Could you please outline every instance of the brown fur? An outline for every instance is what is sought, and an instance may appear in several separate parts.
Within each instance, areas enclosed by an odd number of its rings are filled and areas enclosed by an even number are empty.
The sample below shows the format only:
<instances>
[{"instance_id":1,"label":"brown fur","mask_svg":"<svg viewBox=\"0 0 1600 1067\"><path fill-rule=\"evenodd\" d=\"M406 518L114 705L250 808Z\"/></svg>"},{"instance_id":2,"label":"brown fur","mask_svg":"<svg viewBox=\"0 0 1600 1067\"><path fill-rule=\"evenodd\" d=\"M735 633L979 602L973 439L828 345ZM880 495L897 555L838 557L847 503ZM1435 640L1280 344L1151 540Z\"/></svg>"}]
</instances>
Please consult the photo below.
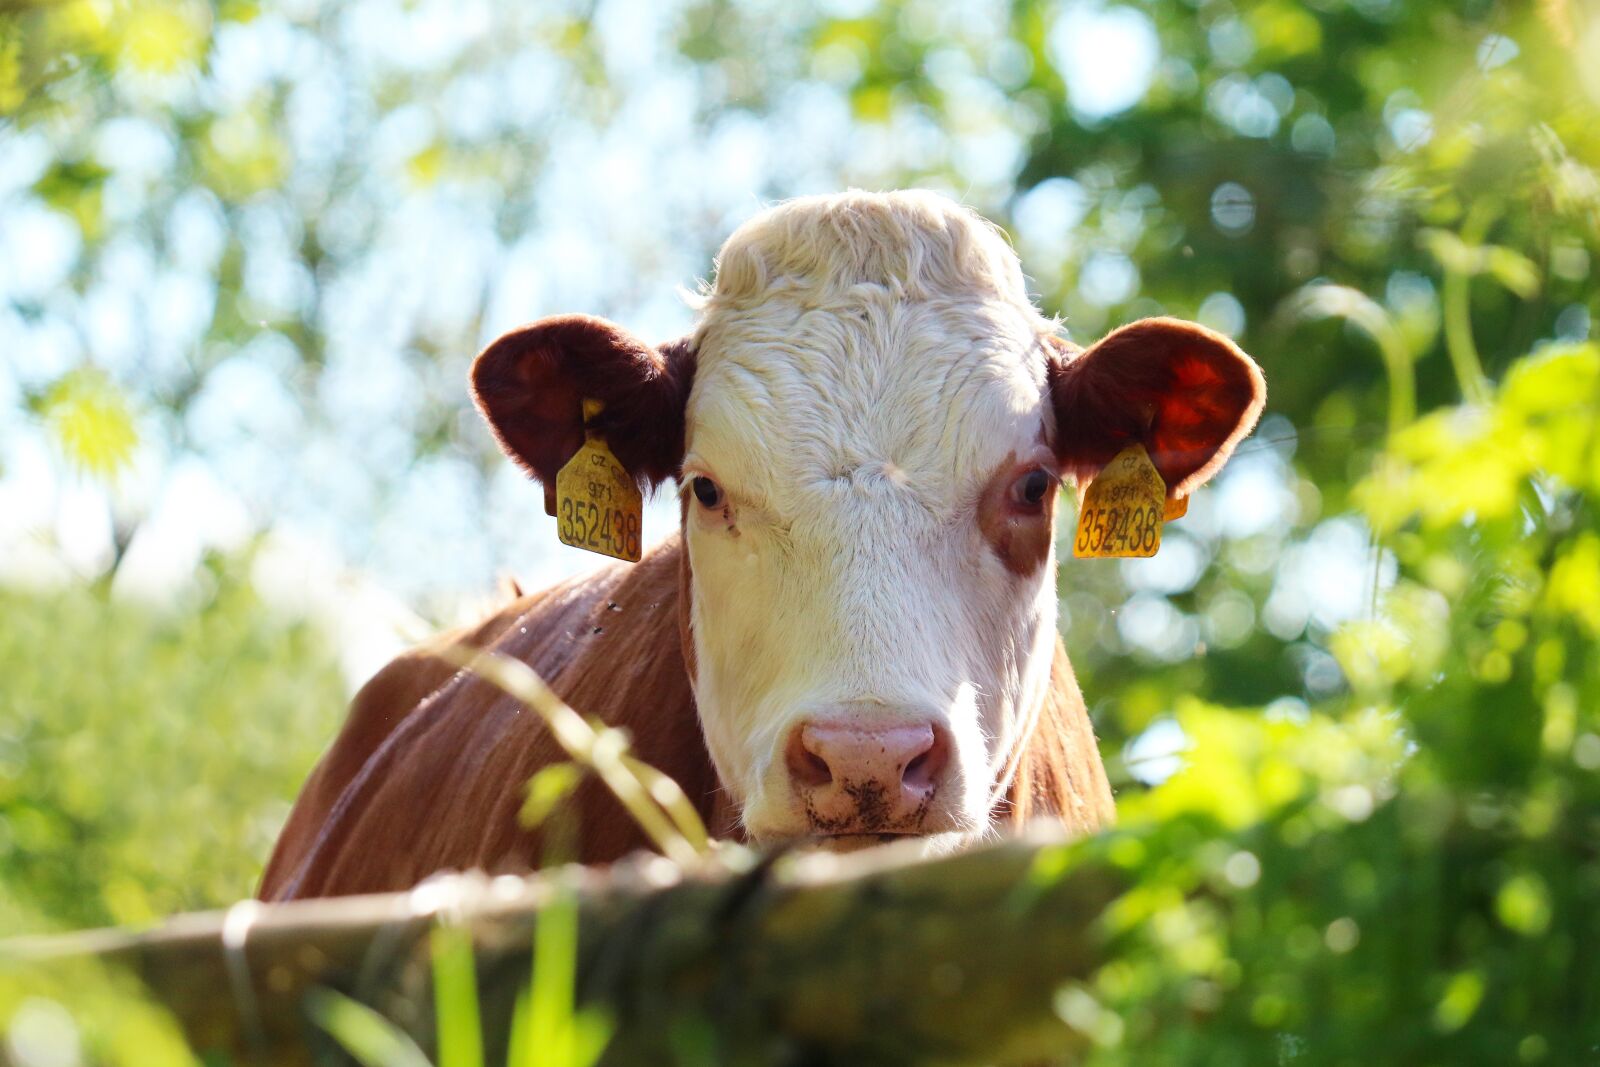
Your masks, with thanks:
<instances>
[{"instance_id":1,"label":"brown fur","mask_svg":"<svg viewBox=\"0 0 1600 1067\"><path fill-rule=\"evenodd\" d=\"M1026 473L1026 468L1019 469L1016 455L1012 453L997 467L984 486L977 504L979 528L986 541L1009 572L1018 577L1026 577L1036 572L1048 557L1054 538L1053 520L1056 494L1053 484L1038 507L1031 508L1012 499L1011 490L1018 477Z\"/></svg>"},{"instance_id":2,"label":"brown fur","mask_svg":"<svg viewBox=\"0 0 1600 1067\"><path fill-rule=\"evenodd\" d=\"M1008 796L1007 813L1012 824L1020 825L1041 818L1056 817L1073 833L1089 833L1115 821L1114 802L1083 697L1063 645L1058 636L1052 665L1051 682L1035 728L1026 744Z\"/></svg>"},{"instance_id":3,"label":"brown fur","mask_svg":"<svg viewBox=\"0 0 1600 1067\"><path fill-rule=\"evenodd\" d=\"M543 319L500 336L479 355L470 371L474 399L503 449L544 485L546 510L555 515L555 475L584 442L583 399L599 400L605 407L589 425L603 434L616 457L645 489L675 475L684 453L685 405L695 372L695 351L686 339L653 348L611 322L585 315L563 315Z\"/></svg>"},{"instance_id":4,"label":"brown fur","mask_svg":"<svg viewBox=\"0 0 1600 1067\"><path fill-rule=\"evenodd\" d=\"M1064 468L1081 478L1093 475L1130 443L1143 443L1172 496L1186 496L1220 470L1237 443L1254 428L1265 401L1265 384L1258 366L1225 336L1190 322L1167 318L1149 318L1118 328L1084 352L1056 338L1047 338L1047 367L1057 424L1056 450Z\"/></svg>"},{"instance_id":5,"label":"brown fur","mask_svg":"<svg viewBox=\"0 0 1600 1067\"><path fill-rule=\"evenodd\" d=\"M633 567L619 565L516 601L482 625L442 637L386 666L357 696L348 722L299 799L263 878L260 897L279 900L404 889L437 870L477 868L499 872L531 869L540 859L539 838L517 824L526 782L540 767L566 758L537 717L489 685L456 671L429 653L445 642L488 646L528 662L577 710L630 730L635 754L677 780L720 836L736 835L735 814L705 751L683 650L688 624L682 605L690 575L680 539L674 537ZM1073 831L1089 831L1112 819L1112 801L1081 695L1058 641L1050 695L1022 758L1011 797L995 811L1002 823L1057 816ZM647 843L630 819L597 783L587 780L576 798L582 863L609 862Z\"/></svg>"}]
</instances>

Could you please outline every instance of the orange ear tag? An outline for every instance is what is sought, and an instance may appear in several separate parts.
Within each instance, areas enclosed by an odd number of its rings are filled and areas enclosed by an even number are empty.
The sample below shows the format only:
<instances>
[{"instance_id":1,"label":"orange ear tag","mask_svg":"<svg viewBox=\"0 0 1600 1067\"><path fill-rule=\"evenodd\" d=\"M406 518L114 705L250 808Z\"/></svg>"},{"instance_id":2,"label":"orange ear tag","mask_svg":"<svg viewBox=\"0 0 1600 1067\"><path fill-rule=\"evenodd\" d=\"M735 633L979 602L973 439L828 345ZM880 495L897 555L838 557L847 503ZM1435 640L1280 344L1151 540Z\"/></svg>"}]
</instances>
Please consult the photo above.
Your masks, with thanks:
<instances>
[{"instance_id":1,"label":"orange ear tag","mask_svg":"<svg viewBox=\"0 0 1600 1067\"><path fill-rule=\"evenodd\" d=\"M641 558L642 496L637 486L609 448L601 434L586 427L603 409L603 402L583 399L583 415L586 426L585 442L556 475L558 537L564 544L635 563Z\"/></svg>"},{"instance_id":2,"label":"orange ear tag","mask_svg":"<svg viewBox=\"0 0 1600 1067\"><path fill-rule=\"evenodd\" d=\"M1078 558L1147 558L1155 555L1160 547L1163 523L1187 512L1187 498L1167 501L1165 485L1142 445L1136 444L1122 450L1092 481L1083 494L1073 552Z\"/></svg>"}]
</instances>

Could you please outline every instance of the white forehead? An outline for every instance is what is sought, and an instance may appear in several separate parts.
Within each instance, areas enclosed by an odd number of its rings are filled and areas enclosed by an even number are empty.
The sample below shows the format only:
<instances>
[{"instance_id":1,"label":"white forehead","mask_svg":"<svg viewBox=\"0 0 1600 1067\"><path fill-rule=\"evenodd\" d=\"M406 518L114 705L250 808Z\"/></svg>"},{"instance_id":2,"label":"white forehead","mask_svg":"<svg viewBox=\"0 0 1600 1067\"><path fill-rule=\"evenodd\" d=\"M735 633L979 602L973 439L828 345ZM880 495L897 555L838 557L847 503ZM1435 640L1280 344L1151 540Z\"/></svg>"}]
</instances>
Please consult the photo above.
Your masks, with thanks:
<instances>
[{"instance_id":1,"label":"white forehead","mask_svg":"<svg viewBox=\"0 0 1600 1067\"><path fill-rule=\"evenodd\" d=\"M887 480L938 513L958 505L972 483L1009 455L1033 448L1044 422L1044 363L1038 339L1053 327L1028 300L1018 260L1004 238L983 218L933 193L856 193L793 200L761 214L736 231L723 247L696 333L698 364L689 410L689 464L707 462L730 488L765 502Z\"/></svg>"}]
</instances>

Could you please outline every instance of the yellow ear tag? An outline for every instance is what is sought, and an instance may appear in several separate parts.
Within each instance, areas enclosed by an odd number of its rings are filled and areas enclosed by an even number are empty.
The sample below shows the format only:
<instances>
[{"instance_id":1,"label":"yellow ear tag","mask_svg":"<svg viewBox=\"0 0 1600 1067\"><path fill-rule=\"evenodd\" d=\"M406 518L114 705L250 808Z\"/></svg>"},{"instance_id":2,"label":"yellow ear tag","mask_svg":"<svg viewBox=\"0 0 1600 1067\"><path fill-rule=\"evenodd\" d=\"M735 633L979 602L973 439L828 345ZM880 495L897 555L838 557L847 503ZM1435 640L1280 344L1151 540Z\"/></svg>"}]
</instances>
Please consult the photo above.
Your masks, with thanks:
<instances>
[{"instance_id":1,"label":"yellow ear tag","mask_svg":"<svg viewBox=\"0 0 1600 1067\"><path fill-rule=\"evenodd\" d=\"M585 442L556 476L558 538L565 544L635 563L641 556L642 494L599 433L585 428ZM583 416L586 424L603 411L603 402L583 399Z\"/></svg>"},{"instance_id":2,"label":"yellow ear tag","mask_svg":"<svg viewBox=\"0 0 1600 1067\"><path fill-rule=\"evenodd\" d=\"M1166 487L1142 445L1135 444L1121 451L1091 482L1083 494L1073 552L1078 558L1152 557L1159 551L1164 520L1181 516L1187 509L1186 498L1170 502L1166 499Z\"/></svg>"}]
</instances>

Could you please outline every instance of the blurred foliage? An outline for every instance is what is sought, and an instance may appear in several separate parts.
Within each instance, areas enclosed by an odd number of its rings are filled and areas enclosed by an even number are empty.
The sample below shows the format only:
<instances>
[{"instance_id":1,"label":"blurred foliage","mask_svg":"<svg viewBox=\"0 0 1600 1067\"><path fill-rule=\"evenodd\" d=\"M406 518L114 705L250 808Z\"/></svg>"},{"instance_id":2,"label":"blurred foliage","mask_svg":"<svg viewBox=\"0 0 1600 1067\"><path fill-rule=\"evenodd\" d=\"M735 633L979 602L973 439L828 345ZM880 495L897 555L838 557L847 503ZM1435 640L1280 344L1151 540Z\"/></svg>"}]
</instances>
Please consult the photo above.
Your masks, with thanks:
<instances>
[{"instance_id":1,"label":"blurred foliage","mask_svg":"<svg viewBox=\"0 0 1600 1067\"><path fill-rule=\"evenodd\" d=\"M263 604L249 580L249 556L208 558L190 594L161 608L113 597L105 582L45 590L0 588L0 842L0 932L9 935L111 925L144 926L177 911L219 907L252 894L265 858L297 789L338 720L345 690L322 632L305 621L283 618ZM136 1066L195 1063L170 1019L145 1003L134 982L91 965L24 967L0 964L0 1017L8 1021L0 1062L24 1066L86 1062Z\"/></svg>"},{"instance_id":2,"label":"blurred foliage","mask_svg":"<svg viewBox=\"0 0 1600 1067\"><path fill-rule=\"evenodd\" d=\"M439 503L424 471L479 479L464 498L484 514L426 534L429 566L413 569L457 581L436 549L442 537L466 553L495 524L492 442L464 417L463 371L473 349L510 314L592 311L658 317L669 282L706 272L712 250L755 199L850 185L933 185L957 194L1008 226L1045 307L1081 341L1144 314L1185 314L1236 336L1267 370L1270 414L1151 561L1063 561L1062 625L1121 793L1125 829L1087 846L1138 880L1108 926L1119 958L1083 987L1061 991L1061 1015L1096 1040L1098 1063L1571 1062L1593 1058L1599 952L1600 353L1585 343L1600 312L1600 12L1579 0L372 4L110 0L0 3L0 208L43 225L68 249L50 286L16 272L0 302L0 414L15 411L65 462L63 477L125 482L142 457L199 457L252 504L263 527L320 486L315 498L359 559L372 543L358 530L424 529L421 520L466 512ZM329 657L309 627L272 618L249 590L241 563L211 563L207 592L168 611L107 598L111 572L48 594L0 588L0 919L22 929L138 921L240 895L341 702ZM27 1003L0 987L16 1060L18 1032L62 1032L51 989ZM603 211L571 201L563 152L624 191ZM664 129L693 144L689 159L635 158L620 150ZM410 480L424 487L416 522L382 522ZM138 495L117 498L121 547L145 518ZM1122 97L1110 97L1096 53L1126 57ZM86 1028L85 1056L132 1063ZM539 814L559 798L555 779L529 797ZM622 31L647 22L654 52Z\"/></svg>"},{"instance_id":3,"label":"blurred foliage","mask_svg":"<svg viewBox=\"0 0 1600 1067\"><path fill-rule=\"evenodd\" d=\"M344 688L322 634L308 623L282 619L264 605L248 581L246 561L217 558L207 564L208 583L188 601L161 610L109 597L101 587L76 587L46 592L0 589L0 679L0 896L17 901L50 929L145 923L175 912L218 906L252 893L263 861L298 787L338 719Z\"/></svg>"},{"instance_id":4,"label":"blurred foliage","mask_svg":"<svg viewBox=\"0 0 1600 1067\"><path fill-rule=\"evenodd\" d=\"M1551 349L1513 365L1490 405L1441 410L1401 433L1354 494L1400 561L1400 578L1374 617L1346 625L1332 641L1352 688L1310 714L1285 718L1188 702L1176 713L1193 745L1180 771L1145 796L1125 804L1123 828L1087 848L1133 873L1138 886L1118 903L1106 926L1117 956L1085 986L1062 992L1061 1010L1101 1046L1091 1063L1581 1063L1592 1058L1600 1030L1600 746L1600 422L1600 347Z\"/></svg>"},{"instance_id":5,"label":"blurred foliage","mask_svg":"<svg viewBox=\"0 0 1600 1067\"><path fill-rule=\"evenodd\" d=\"M139 983L129 975L111 971L93 959L39 962L0 959L0 1017L5 1019L5 1042L0 1047L0 1062L10 1067L51 1067L68 1064L102 1064L117 1067L196 1067L199 1063L170 1014L150 1001ZM0 929L39 928L39 916L22 916L11 899L0 898Z\"/></svg>"}]
</instances>

